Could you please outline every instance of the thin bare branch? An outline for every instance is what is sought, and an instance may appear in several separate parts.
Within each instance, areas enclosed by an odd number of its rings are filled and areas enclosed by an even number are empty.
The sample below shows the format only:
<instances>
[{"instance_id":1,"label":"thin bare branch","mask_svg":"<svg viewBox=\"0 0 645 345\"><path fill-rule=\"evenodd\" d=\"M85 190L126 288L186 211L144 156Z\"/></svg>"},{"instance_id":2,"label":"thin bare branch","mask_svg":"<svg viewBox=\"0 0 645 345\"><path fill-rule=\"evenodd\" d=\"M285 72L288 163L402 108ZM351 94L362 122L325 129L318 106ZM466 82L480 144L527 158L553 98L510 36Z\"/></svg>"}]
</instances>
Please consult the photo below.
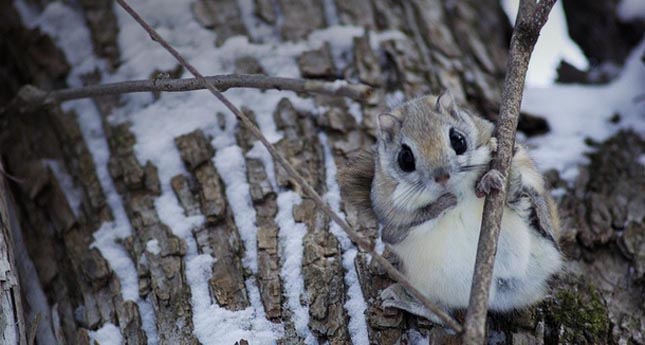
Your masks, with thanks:
<instances>
[{"instance_id":1,"label":"thin bare branch","mask_svg":"<svg viewBox=\"0 0 645 345\"><path fill-rule=\"evenodd\" d=\"M148 24L140 16L136 11L129 6L125 0L117 0L118 4L130 15L148 32L152 39L160 44L174 56L179 62L183 66L193 74L200 83L204 86L233 112L236 116L267 149L275 161L280 164L301 189L314 201L319 208L343 229L354 243L367 252L389 273L392 278L402 284L406 289L444 322L446 326L457 332L462 332L462 327L458 322L444 311L432 303L411 284L390 262L375 251L372 243L357 233L324 202L320 196L273 146L264 136L258 127L223 95L180 54L172 47Z\"/></svg>"},{"instance_id":2,"label":"thin bare branch","mask_svg":"<svg viewBox=\"0 0 645 345\"><path fill-rule=\"evenodd\" d=\"M361 84L348 83L344 81L328 82L316 80L275 77L259 75L246 75L232 74L205 77L218 91L223 92L231 88L245 88L285 90L303 93L313 93L346 97L358 101L366 101L372 93L373 89L369 86ZM39 104L46 101L53 101L62 102L75 99L140 92L178 92L198 90L207 88L196 78L189 78L185 79L159 79L127 81L68 89L49 91L40 90L32 86L28 86L31 90L19 93L22 100L26 102Z\"/></svg>"},{"instance_id":3,"label":"thin bare branch","mask_svg":"<svg viewBox=\"0 0 645 345\"><path fill-rule=\"evenodd\" d=\"M527 69L532 51L542 27L545 23L549 13L556 0L542 0L537 3L533 0L522 0L511 40L507 72L504 83L500 111L500 115L495 135L498 142L498 150L491 162L490 168L498 170L507 178L510 169L517 126ZM479 239L474 273L469 304L464 327L465 331L462 337L462 343L468 345L484 344L485 338L485 325L493 267L504 206L506 198L506 189L487 195L484 205L482 225Z\"/></svg>"}]
</instances>

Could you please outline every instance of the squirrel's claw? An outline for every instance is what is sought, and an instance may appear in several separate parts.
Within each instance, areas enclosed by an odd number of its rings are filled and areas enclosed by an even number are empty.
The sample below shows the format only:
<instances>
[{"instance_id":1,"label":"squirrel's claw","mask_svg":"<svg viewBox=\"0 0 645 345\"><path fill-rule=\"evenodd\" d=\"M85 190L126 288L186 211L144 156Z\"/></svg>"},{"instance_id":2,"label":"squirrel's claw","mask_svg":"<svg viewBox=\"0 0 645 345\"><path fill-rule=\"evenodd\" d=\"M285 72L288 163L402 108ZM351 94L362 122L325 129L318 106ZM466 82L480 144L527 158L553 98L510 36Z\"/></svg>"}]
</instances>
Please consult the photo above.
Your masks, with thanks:
<instances>
[{"instance_id":1,"label":"squirrel's claw","mask_svg":"<svg viewBox=\"0 0 645 345\"><path fill-rule=\"evenodd\" d=\"M497 138L495 137L491 137L489 141L489 147L491 151L492 152L497 152L498 146Z\"/></svg>"},{"instance_id":2,"label":"squirrel's claw","mask_svg":"<svg viewBox=\"0 0 645 345\"><path fill-rule=\"evenodd\" d=\"M505 179L501 172L495 169L492 169L485 173L482 177L476 187L476 195L480 198L485 196L489 194L493 190L501 191L505 186Z\"/></svg>"}]
</instances>

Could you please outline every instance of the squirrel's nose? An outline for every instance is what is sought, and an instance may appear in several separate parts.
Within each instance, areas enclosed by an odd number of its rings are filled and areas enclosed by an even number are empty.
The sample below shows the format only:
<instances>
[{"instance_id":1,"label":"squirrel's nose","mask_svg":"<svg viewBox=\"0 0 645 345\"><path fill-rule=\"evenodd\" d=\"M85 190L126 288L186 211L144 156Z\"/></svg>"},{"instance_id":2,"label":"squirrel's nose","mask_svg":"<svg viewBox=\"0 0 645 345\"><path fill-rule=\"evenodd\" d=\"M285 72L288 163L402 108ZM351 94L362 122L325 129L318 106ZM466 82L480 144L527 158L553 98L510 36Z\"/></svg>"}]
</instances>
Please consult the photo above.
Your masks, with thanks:
<instances>
[{"instance_id":1,"label":"squirrel's nose","mask_svg":"<svg viewBox=\"0 0 645 345\"><path fill-rule=\"evenodd\" d=\"M441 173L443 174L439 174L434 177L435 182L436 182L443 185L447 183L447 182L450 178L450 175L447 173Z\"/></svg>"}]
</instances>

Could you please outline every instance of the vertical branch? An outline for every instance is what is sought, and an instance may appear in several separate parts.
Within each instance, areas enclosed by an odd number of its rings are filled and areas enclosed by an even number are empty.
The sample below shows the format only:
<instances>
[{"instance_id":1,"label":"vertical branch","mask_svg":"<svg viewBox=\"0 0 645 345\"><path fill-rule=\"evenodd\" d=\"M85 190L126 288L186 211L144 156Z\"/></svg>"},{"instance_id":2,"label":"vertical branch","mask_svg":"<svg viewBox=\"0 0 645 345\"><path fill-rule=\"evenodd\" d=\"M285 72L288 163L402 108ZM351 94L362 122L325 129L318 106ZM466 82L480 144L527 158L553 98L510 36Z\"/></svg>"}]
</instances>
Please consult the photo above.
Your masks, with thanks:
<instances>
[{"instance_id":1,"label":"vertical branch","mask_svg":"<svg viewBox=\"0 0 645 345\"><path fill-rule=\"evenodd\" d=\"M526 75L531 54L540 32L547 19L548 15L556 0L542 0L536 3L535 0L521 0L516 22L511 40L507 72L504 83L501 102L500 113L495 135L498 141L498 150L491 162L490 168L498 170L506 179L510 169L517 126ZM462 337L463 344L470 345L483 344L485 339L485 325L493 267L504 206L506 198L506 189L494 191L486 197L483 212L483 217L478 245L469 305L464 326L465 332Z\"/></svg>"},{"instance_id":2,"label":"vertical branch","mask_svg":"<svg viewBox=\"0 0 645 345\"><path fill-rule=\"evenodd\" d=\"M432 303L407 280L404 275L400 272L386 259L375 251L372 243L356 232L325 203L320 196L266 138L258 127L243 113L234 105L208 80L177 51L167 42L124 0L115 0L141 27L145 29L152 39L164 47L177 61L194 75L199 82L224 104L263 145L269 152L274 160L279 164L296 183L314 202L318 208L328 216L343 229L354 243L367 252L388 272L391 277L402 285L429 310L439 317L446 326L457 332L462 332L462 327L458 322L439 307Z\"/></svg>"}]
</instances>

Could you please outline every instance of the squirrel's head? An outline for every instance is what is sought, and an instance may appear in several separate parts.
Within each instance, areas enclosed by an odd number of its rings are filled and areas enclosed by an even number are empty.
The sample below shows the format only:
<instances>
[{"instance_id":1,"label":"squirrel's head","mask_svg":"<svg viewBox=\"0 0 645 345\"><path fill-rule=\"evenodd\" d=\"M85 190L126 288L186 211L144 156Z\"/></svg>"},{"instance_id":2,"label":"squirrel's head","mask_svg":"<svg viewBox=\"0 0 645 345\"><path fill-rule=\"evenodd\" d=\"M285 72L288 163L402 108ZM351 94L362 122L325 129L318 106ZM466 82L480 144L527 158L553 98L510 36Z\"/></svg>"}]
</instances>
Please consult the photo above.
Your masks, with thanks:
<instances>
[{"instance_id":1,"label":"squirrel's head","mask_svg":"<svg viewBox=\"0 0 645 345\"><path fill-rule=\"evenodd\" d=\"M474 180L490 161L490 149L488 144L492 135L493 125L488 121L473 115L457 106L450 94L445 93L440 96L425 96L410 101L388 112L378 115L379 140L378 145L380 172L393 179L397 185L391 197L396 207L411 210L424 206L433 201L443 194L449 192L458 196L467 188L474 189Z\"/></svg>"}]
</instances>

